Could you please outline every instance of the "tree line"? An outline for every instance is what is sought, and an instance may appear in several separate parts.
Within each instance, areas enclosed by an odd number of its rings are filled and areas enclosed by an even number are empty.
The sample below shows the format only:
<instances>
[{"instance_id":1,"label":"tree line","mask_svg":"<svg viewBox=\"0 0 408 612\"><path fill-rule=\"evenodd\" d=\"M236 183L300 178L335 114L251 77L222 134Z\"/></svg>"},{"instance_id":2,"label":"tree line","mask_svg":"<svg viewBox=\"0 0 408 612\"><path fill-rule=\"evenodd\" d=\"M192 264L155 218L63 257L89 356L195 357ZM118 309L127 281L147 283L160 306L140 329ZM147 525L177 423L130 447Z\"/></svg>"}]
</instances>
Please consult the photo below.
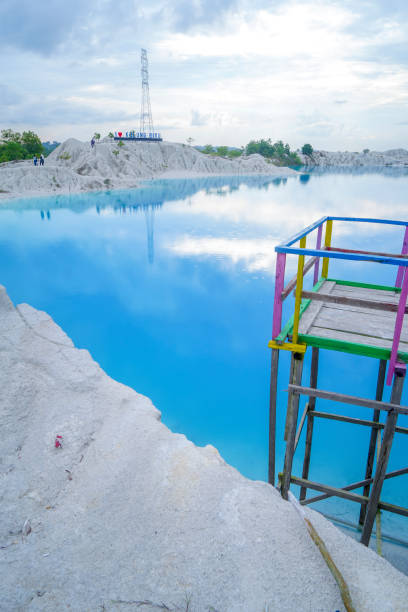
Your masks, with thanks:
<instances>
[{"instance_id":1,"label":"tree line","mask_svg":"<svg viewBox=\"0 0 408 612\"><path fill-rule=\"evenodd\" d=\"M269 160L273 163L279 165L301 165L302 161L299 157L297 152L291 150L289 144L285 143L281 140L274 142L270 139L251 140L245 147L241 147L241 149L231 148L227 146L219 146L215 147L209 143L203 147L196 147L204 154L231 158L235 158L244 155L259 154ZM312 155L313 151L313 147L309 144L305 144L300 151L305 155Z\"/></svg>"},{"instance_id":2,"label":"tree line","mask_svg":"<svg viewBox=\"0 0 408 612\"><path fill-rule=\"evenodd\" d=\"M40 139L33 131L15 132L10 129L1 130L0 143L0 163L16 160L20 160L32 158L35 154L38 156L42 154L46 155L46 151L43 146Z\"/></svg>"}]
</instances>

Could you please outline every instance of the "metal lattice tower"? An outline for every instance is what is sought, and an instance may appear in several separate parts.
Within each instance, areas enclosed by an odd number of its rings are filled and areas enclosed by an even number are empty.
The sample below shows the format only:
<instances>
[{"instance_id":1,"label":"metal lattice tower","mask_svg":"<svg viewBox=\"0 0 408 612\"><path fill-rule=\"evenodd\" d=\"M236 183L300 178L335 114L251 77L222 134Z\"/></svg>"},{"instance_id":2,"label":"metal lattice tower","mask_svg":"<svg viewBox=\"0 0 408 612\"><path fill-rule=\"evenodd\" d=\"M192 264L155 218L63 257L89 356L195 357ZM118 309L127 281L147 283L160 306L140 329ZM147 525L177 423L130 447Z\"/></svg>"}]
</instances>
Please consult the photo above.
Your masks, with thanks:
<instances>
[{"instance_id":1,"label":"metal lattice tower","mask_svg":"<svg viewBox=\"0 0 408 612\"><path fill-rule=\"evenodd\" d=\"M145 49L141 49L141 66L142 88L142 95L140 119L140 132L145 133L153 133L154 131L150 101L148 67L147 52Z\"/></svg>"}]
</instances>

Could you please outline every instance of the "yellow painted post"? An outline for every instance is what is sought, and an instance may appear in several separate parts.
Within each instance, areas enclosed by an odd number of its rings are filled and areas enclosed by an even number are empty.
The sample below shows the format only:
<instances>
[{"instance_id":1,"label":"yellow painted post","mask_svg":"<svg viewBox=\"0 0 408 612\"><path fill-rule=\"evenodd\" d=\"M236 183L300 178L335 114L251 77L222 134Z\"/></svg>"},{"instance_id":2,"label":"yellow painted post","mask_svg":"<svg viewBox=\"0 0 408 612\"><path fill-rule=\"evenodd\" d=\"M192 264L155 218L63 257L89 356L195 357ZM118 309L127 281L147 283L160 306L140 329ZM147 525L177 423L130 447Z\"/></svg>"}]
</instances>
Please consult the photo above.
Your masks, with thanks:
<instances>
[{"instance_id":1,"label":"yellow painted post","mask_svg":"<svg viewBox=\"0 0 408 612\"><path fill-rule=\"evenodd\" d=\"M324 246L326 247L330 247L331 245L332 230L333 222L332 220L327 220L326 225L325 237L325 241ZM328 276L329 258L323 258L322 272L322 276L323 278L327 278Z\"/></svg>"},{"instance_id":2,"label":"yellow painted post","mask_svg":"<svg viewBox=\"0 0 408 612\"><path fill-rule=\"evenodd\" d=\"M303 274L305 255L299 255L298 263L297 280L295 296L295 302L294 319L292 339L293 344L298 344L298 331L300 314L301 296L302 291L303 287ZM306 248L306 237L303 237L300 241L300 248Z\"/></svg>"}]
</instances>

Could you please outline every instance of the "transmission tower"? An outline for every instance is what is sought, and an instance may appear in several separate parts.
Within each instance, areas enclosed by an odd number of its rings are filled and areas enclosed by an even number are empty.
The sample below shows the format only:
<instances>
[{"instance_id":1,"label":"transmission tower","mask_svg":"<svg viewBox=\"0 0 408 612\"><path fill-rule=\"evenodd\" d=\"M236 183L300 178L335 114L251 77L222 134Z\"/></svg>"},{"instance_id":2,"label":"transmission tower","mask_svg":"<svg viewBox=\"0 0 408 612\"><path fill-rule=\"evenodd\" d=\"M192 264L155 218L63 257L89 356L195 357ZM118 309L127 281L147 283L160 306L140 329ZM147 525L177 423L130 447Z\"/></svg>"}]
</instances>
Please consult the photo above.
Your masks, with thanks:
<instances>
[{"instance_id":1,"label":"transmission tower","mask_svg":"<svg viewBox=\"0 0 408 612\"><path fill-rule=\"evenodd\" d=\"M150 101L149 86L148 63L147 56L147 52L145 49L141 49L141 66L142 88L141 115L140 113L140 132L151 134L154 132L153 124Z\"/></svg>"}]
</instances>

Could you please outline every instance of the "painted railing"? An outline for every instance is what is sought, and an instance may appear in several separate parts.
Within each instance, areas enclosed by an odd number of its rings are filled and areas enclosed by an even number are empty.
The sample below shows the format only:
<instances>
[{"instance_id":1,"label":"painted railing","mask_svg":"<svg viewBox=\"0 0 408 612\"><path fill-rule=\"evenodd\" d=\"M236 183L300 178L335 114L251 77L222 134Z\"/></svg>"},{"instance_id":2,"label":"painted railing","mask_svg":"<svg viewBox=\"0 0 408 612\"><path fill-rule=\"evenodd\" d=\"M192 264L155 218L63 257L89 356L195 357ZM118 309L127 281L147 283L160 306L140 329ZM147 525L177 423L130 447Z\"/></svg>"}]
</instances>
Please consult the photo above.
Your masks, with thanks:
<instances>
[{"instance_id":1,"label":"painted railing","mask_svg":"<svg viewBox=\"0 0 408 612\"><path fill-rule=\"evenodd\" d=\"M319 279L320 258L323 260L322 264L321 279L328 279L329 259L340 259L344 260L374 262L398 267L395 286L401 289L395 323L387 380L387 384L391 384L398 357L398 351L408 294L408 221L387 220L383 219L328 216L322 218L293 236L275 248L277 253L273 320L272 341L269 346L274 349L281 349L304 353L307 346L298 343L299 329L299 323L301 315L302 301L303 279L309 270L314 269L313 282L315 286ZM373 223L406 227L402 247L400 254L393 254L340 248L331 246L334 221ZM282 318L283 302L293 289L295 290L295 304L292 331L292 343L286 343L282 329ZM298 266L296 276L289 281L288 286L284 286L286 259L287 254L298 256ZM317 230L316 248L307 247L307 236ZM324 244L322 247L323 227L325 229ZM313 257L305 263L305 255ZM405 367L403 363L397 367Z\"/></svg>"}]
</instances>

